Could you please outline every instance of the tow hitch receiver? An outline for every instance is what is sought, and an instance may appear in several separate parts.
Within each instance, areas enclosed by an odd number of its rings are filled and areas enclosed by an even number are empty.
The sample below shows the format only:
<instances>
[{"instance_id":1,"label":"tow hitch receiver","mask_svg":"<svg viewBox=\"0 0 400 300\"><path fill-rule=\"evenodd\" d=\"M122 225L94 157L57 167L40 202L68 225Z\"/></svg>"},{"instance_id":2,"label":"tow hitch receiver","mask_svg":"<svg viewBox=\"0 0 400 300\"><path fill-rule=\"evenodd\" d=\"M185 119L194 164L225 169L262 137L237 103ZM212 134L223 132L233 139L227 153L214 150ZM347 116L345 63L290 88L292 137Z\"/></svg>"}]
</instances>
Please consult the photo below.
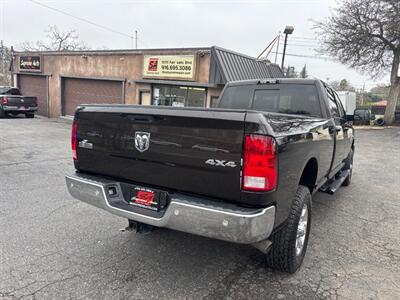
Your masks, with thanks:
<instances>
[{"instance_id":1,"label":"tow hitch receiver","mask_svg":"<svg viewBox=\"0 0 400 300\"><path fill-rule=\"evenodd\" d=\"M149 233L154 230L154 226L138 222L132 220L128 220L128 227L127 227L122 231L135 231L136 233L143 234Z\"/></svg>"}]
</instances>

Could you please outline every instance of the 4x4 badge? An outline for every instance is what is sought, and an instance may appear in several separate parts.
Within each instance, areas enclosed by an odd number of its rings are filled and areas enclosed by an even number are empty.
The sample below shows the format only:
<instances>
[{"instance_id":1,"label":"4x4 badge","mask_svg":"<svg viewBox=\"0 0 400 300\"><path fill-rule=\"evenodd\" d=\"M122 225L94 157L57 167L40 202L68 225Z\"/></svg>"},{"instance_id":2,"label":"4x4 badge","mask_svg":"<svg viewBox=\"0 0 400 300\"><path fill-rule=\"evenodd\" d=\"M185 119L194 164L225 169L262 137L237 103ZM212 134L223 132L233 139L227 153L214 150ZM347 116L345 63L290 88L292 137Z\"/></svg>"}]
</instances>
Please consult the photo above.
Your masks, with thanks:
<instances>
[{"instance_id":1,"label":"4x4 badge","mask_svg":"<svg viewBox=\"0 0 400 300\"><path fill-rule=\"evenodd\" d=\"M150 143L150 133L146 132L135 132L135 147L138 151L143 152L149 149Z\"/></svg>"},{"instance_id":2,"label":"4x4 badge","mask_svg":"<svg viewBox=\"0 0 400 300\"><path fill-rule=\"evenodd\" d=\"M237 166L235 162L233 161L229 161L213 159L209 159L205 161L205 163L212 166L221 167L230 167L235 168Z\"/></svg>"}]
</instances>

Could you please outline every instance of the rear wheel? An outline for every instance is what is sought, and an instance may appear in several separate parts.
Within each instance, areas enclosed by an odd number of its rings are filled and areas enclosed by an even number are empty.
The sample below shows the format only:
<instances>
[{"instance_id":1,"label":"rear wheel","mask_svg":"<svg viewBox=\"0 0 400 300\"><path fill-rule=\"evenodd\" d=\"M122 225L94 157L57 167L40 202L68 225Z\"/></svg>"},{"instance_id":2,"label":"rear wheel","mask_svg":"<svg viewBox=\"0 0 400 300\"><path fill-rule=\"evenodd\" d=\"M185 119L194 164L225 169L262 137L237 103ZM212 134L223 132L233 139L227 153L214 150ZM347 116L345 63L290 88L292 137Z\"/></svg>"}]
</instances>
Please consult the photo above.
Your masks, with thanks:
<instances>
[{"instance_id":1,"label":"rear wheel","mask_svg":"<svg viewBox=\"0 0 400 300\"><path fill-rule=\"evenodd\" d=\"M301 265L306 252L310 230L311 220L311 195L309 190L307 187L300 185L297 191L290 210L289 216L281 228L278 229L272 236L272 245L271 249L267 255L267 263L271 268L288 273L294 273Z\"/></svg>"},{"instance_id":2,"label":"rear wheel","mask_svg":"<svg viewBox=\"0 0 400 300\"><path fill-rule=\"evenodd\" d=\"M25 113L25 117L28 118L34 118L34 113Z\"/></svg>"},{"instance_id":3,"label":"rear wheel","mask_svg":"<svg viewBox=\"0 0 400 300\"><path fill-rule=\"evenodd\" d=\"M0 118L2 118L6 117L7 114L6 113L3 109L0 108Z\"/></svg>"}]
</instances>

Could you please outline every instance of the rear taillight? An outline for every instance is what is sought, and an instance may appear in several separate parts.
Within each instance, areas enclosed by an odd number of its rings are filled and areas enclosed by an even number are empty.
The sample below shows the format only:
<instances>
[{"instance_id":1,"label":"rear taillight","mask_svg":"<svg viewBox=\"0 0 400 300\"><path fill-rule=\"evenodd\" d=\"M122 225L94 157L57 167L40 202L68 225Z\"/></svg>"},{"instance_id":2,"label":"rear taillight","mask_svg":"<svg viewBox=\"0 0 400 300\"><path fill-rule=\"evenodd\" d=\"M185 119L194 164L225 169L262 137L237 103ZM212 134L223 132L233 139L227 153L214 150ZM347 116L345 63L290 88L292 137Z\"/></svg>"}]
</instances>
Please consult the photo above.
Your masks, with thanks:
<instances>
[{"instance_id":1,"label":"rear taillight","mask_svg":"<svg viewBox=\"0 0 400 300\"><path fill-rule=\"evenodd\" d=\"M8 97L6 96L5 95L2 99L2 104L7 105L8 103Z\"/></svg>"},{"instance_id":2,"label":"rear taillight","mask_svg":"<svg viewBox=\"0 0 400 300\"><path fill-rule=\"evenodd\" d=\"M277 158L276 143L275 139L269 136L257 135L246 135L245 138L244 149L242 186L243 190L254 191L268 191L276 189L278 172L277 167Z\"/></svg>"},{"instance_id":3,"label":"rear taillight","mask_svg":"<svg viewBox=\"0 0 400 300\"><path fill-rule=\"evenodd\" d=\"M79 159L77 157L77 132L78 124L76 120L75 119L72 125L71 143L72 151L73 155L73 159L75 160Z\"/></svg>"}]
</instances>

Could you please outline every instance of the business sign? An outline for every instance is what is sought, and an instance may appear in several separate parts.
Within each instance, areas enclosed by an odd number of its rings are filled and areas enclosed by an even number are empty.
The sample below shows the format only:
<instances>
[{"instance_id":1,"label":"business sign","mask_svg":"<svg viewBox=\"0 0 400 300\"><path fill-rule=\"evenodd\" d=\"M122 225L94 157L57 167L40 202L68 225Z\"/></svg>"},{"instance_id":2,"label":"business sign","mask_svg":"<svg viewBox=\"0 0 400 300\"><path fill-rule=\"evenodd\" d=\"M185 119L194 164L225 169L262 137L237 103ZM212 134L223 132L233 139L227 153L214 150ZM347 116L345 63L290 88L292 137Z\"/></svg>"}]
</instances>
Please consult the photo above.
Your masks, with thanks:
<instances>
[{"instance_id":1,"label":"business sign","mask_svg":"<svg viewBox=\"0 0 400 300\"><path fill-rule=\"evenodd\" d=\"M151 78L168 79L190 80L194 80L195 71L196 63L195 59L195 55L144 55L143 73L143 77Z\"/></svg>"},{"instance_id":2,"label":"business sign","mask_svg":"<svg viewBox=\"0 0 400 300\"><path fill-rule=\"evenodd\" d=\"M28 71L41 72L41 57L39 56L20 56L19 59L19 67L20 71Z\"/></svg>"}]
</instances>

